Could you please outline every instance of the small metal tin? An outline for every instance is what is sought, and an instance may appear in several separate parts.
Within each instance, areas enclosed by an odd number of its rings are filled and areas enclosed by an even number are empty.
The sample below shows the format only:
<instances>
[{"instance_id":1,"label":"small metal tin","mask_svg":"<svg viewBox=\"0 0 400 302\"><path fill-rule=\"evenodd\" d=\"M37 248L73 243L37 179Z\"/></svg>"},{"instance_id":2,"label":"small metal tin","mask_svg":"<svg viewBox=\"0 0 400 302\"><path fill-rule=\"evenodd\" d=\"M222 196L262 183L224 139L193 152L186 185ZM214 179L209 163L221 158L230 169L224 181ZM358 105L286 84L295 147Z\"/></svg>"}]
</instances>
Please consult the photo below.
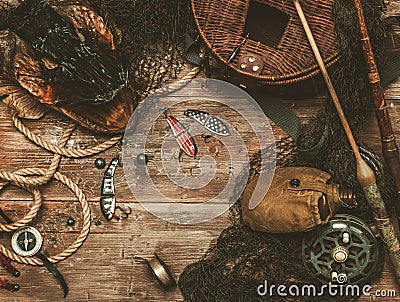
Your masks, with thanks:
<instances>
[{"instance_id":1,"label":"small metal tin","mask_svg":"<svg viewBox=\"0 0 400 302\"><path fill-rule=\"evenodd\" d=\"M176 281L171 272L162 259L155 253L154 255L155 257L149 260L145 259L148 266L152 273L163 287L166 289L176 286Z\"/></svg>"}]
</instances>

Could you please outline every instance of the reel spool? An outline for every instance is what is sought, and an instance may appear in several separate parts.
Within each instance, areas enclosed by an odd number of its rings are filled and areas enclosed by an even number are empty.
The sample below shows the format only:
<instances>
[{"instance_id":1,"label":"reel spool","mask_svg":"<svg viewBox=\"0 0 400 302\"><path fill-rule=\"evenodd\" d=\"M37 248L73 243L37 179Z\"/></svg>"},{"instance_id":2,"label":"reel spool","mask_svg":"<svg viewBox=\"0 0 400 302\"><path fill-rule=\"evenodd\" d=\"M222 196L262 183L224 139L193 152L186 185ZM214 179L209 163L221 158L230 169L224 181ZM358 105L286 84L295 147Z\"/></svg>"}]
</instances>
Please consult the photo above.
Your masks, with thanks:
<instances>
[{"instance_id":1,"label":"reel spool","mask_svg":"<svg viewBox=\"0 0 400 302\"><path fill-rule=\"evenodd\" d=\"M350 215L338 214L333 217L329 222L312 232L310 236L304 236L302 246L302 255L304 263L310 275L314 277L323 283L356 284L363 283L370 279L376 272L381 254L377 238L367 224L358 218Z\"/></svg>"}]
</instances>

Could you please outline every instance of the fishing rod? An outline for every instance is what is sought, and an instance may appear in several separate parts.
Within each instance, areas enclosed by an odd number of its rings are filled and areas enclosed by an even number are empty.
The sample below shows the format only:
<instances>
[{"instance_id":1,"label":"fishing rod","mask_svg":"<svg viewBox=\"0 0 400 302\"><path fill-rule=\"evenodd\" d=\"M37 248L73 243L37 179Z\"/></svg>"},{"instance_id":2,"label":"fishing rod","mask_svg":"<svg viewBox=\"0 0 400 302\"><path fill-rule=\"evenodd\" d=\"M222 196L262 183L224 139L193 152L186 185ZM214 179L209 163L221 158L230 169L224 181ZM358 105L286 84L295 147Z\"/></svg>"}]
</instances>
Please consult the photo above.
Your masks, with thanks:
<instances>
[{"instance_id":1,"label":"fishing rod","mask_svg":"<svg viewBox=\"0 0 400 302\"><path fill-rule=\"evenodd\" d=\"M375 112L381 137L382 145L382 152L390 174L391 174L394 180L397 196L397 202L395 203L396 215L399 226L400 226L400 164L399 153L394 134L383 91L377 66L371 44L366 25L360 0L352 0L356 9L362 47L368 70L368 77L374 102Z\"/></svg>"},{"instance_id":2,"label":"fishing rod","mask_svg":"<svg viewBox=\"0 0 400 302\"><path fill-rule=\"evenodd\" d=\"M385 205L376 182L376 178L374 172L362 158L353 134L347 120L329 75L314 39L310 28L300 4L298 0L293 0L296 9L308 39L325 81L343 127L355 157L357 170L357 179L362 188L368 202L374 213L374 219L376 223L383 241L385 245L395 272L397 282L400 286L400 244L395 234L393 226L390 221Z\"/></svg>"}]
</instances>

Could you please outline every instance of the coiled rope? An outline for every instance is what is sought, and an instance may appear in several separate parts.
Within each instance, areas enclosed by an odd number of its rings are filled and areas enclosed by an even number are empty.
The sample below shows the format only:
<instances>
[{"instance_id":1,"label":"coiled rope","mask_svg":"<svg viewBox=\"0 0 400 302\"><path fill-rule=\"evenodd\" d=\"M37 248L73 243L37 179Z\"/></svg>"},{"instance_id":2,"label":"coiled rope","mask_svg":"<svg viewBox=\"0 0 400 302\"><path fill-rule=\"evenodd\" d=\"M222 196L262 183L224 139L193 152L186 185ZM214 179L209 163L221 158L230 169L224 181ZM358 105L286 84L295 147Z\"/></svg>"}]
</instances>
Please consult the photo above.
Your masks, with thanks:
<instances>
[{"instance_id":1,"label":"coiled rope","mask_svg":"<svg viewBox=\"0 0 400 302\"><path fill-rule=\"evenodd\" d=\"M87 149L72 149L64 148L76 127L75 124L70 125L64 133L57 145L49 143L36 135L27 127L22 122L15 112L12 112L12 119L15 127L31 141L54 154L51 163L47 169L35 168L28 168L19 170L14 172L0 171L0 193L8 183L23 188L33 194L33 203L27 214L21 219L15 222L8 224L0 224L0 231L7 232L13 231L30 223L36 216L42 204L42 197L38 187L46 184L53 178L59 181L68 187L77 197L82 209L83 225L80 234L73 243L62 252L49 258L51 262L56 263L65 259L77 251L86 239L90 229L91 219L89 206L85 194L71 179L57 171L62 157L67 157L80 158L90 156L102 152L116 144L121 138L121 136L114 137L103 143ZM23 257L6 248L3 244L0 244L0 251L11 259L20 263L34 265L44 265L40 259L33 257Z\"/></svg>"},{"instance_id":2,"label":"coiled rope","mask_svg":"<svg viewBox=\"0 0 400 302\"><path fill-rule=\"evenodd\" d=\"M37 168L27 168L12 172L4 171L0 171L0 194L7 184L11 184L25 189L33 195L33 203L27 214L21 219L15 222L8 224L0 224L0 231L7 232L15 231L31 222L36 216L42 204L42 198L41 193L38 187L46 184L53 178L59 181L68 187L76 196L82 208L83 225L80 234L72 244L62 252L54 256L48 258L52 263L56 263L65 259L77 251L83 243L87 237L90 229L91 222L90 209L85 194L71 179L57 171L62 157L77 158L81 158L91 156L102 152L113 146L121 140L122 136L117 136L112 138L107 141L87 149L70 149L65 146L76 127L76 124L71 124L63 134L57 145L47 142L38 136L25 126L15 111L12 111L12 120L16 128L26 137L32 142L50 152L54 154L51 163L47 169ZM8 249L4 245L0 243L0 251L12 260L25 264L36 265L44 265L40 259L33 257L23 257ZM189 80L195 78L201 70L196 66L180 80Z\"/></svg>"}]
</instances>

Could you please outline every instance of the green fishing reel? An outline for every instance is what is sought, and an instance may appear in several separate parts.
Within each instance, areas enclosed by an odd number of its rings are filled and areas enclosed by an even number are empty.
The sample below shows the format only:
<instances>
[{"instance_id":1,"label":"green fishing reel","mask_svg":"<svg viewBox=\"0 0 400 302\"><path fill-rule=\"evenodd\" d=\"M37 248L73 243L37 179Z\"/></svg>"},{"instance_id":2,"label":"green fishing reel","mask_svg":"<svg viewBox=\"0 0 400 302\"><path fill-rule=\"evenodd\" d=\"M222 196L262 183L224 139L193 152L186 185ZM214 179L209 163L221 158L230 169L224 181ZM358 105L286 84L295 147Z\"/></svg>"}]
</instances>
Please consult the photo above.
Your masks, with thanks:
<instances>
[{"instance_id":1,"label":"green fishing reel","mask_svg":"<svg viewBox=\"0 0 400 302\"><path fill-rule=\"evenodd\" d=\"M323 283L331 282L338 284L361 284L371 279L376 272L381 255L378 240L369 226L364 222L358 218L350 215L338 214L333 217L327 224L319 227L308 234L303 238L302 249L302 255L304 263L310 275Z\"/></svg>"}]
</instances>

